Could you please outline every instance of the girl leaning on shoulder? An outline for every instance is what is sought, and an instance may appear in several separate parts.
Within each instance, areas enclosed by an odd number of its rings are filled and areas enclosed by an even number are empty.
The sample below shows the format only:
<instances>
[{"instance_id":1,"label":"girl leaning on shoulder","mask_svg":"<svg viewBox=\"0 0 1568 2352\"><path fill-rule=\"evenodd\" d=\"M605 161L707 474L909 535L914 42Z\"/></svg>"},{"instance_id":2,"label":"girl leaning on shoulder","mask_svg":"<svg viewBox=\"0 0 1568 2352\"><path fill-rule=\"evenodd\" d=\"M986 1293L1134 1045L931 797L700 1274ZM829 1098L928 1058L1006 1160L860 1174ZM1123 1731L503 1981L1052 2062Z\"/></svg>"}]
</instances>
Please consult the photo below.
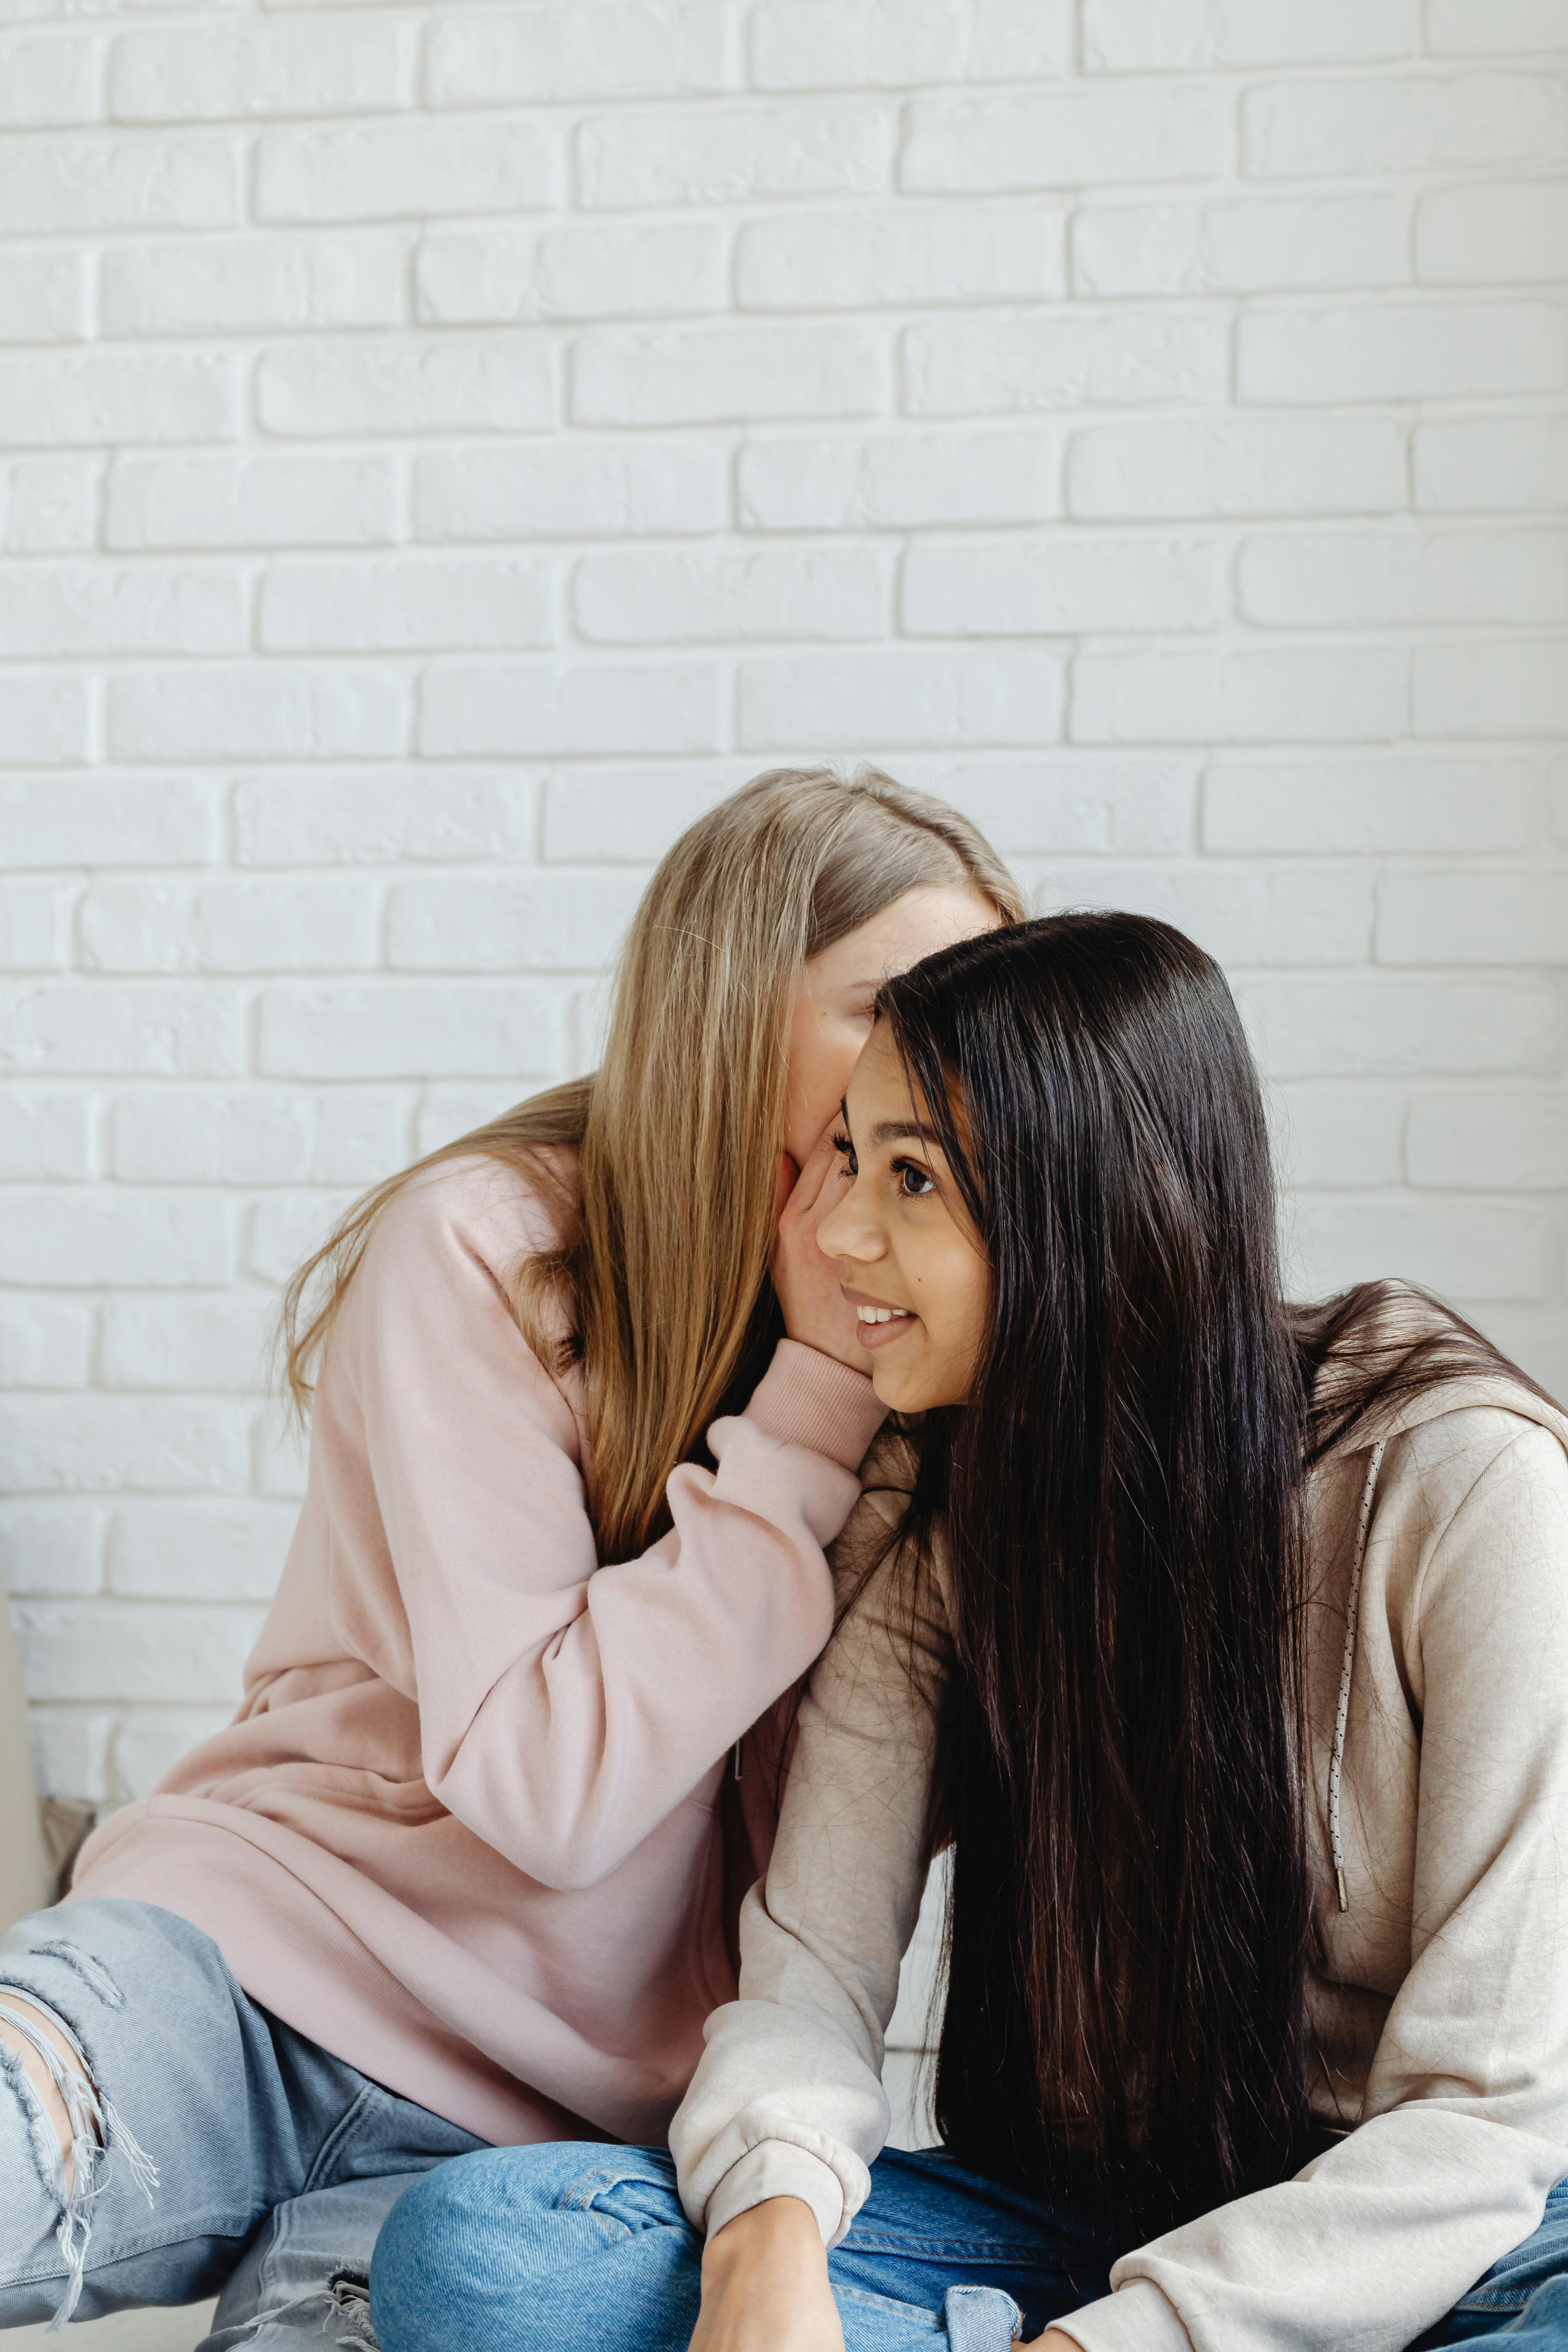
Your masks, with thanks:
<instances>
[{"instance_id":1,"label":"girl leaning on shoulder","mask_svg":"<svg viewBox=\"0 0 1568 2352\"><path fill-rule=\"evenodd\" d=\"M1261 1096L1233 1003L1218 968L1168 926L1112 915L1059 917L958 943L890 982L847 1093L842 1190L816 1233L868 1325L876 1391L899 1419L849 1535L847 1614L811 1679L772 1864L742 1910L741 1998L719 2010L665 2151L558 2147L465 2158L422 2182L393 2217L375 2260L372 2304L384 2352L633 2346L657 2352L911 2352L942 2331L962 2352L998 2352L1018 2332L1052 2352L1394 2352L1498 2333L1568 2346L1568 1421L1551 1399L1450 1312L1394 1282L1306 1311L1282 1300ZM931 1856L953 1846L948 1966L935 2098L940 2149L888 2153L881 2042Z\"/></svg>"}]
</instances>

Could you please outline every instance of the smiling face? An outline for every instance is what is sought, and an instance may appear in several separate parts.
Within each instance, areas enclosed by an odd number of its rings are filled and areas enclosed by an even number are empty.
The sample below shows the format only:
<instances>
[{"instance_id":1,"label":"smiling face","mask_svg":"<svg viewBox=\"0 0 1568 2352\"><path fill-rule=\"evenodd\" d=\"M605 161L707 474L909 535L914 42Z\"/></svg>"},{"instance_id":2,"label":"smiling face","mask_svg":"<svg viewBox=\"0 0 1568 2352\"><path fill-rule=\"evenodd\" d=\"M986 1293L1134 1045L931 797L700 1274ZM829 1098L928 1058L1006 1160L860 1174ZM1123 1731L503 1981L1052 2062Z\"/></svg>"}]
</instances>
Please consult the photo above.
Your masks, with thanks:
<instances>
[{"instance_id":1,"label":"smiling face","mask_svg":"<svg viewBox=\"0 0 1568 2352\"><path fill-rule=\"evenodd\" d=\"M858 1308L862 1343L872 1354L872 1380L878 1396L892 1409L911 1413L964 1401L983 1339L990 1294L990 1272L942 1150L925 1125L885 1024L878 1025L856 1065L844 1098L844 1194L817 1229L818 1245L838 1266L846 1297Z\"/></svg>"},{"instance_id":2,"label":"smiling face","mask_svg":"<svg viewBox=\"0 0 1568 2352\"><path fill-rule=\"evenodd\" d=\"M882 982L944 946L998 926L997 908L975 887L965 885L916 887L805 963L802 972L787 1041L788 1081L784 1146L797 1166L801 1166L835 1117L856 1062L871 1032L874 998Z\"/></svg>"}]
</instances>

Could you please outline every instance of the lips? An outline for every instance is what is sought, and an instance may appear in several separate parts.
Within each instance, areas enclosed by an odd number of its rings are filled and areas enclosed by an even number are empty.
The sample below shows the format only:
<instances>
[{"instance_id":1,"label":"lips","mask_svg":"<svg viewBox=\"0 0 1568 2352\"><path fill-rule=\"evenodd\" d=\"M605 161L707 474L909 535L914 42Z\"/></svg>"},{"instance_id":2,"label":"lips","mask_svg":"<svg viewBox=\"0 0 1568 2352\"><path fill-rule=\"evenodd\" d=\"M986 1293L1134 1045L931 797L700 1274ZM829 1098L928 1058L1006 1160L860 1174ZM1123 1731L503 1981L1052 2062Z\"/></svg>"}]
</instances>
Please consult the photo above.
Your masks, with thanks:
<instances>
[{"instance_id":1,"label":"lips","mask_svg":"<svg viewBox=\"0 0 1568 2352\"><path fill-rule=\"evenodd\" d=\"M857 1321L862 1326L885 1324L892 1320L906 1320L912 1319L908 1310L898 1309L886 1306L868 1302L856 1304Z\"/></svg>"}]
</instances>

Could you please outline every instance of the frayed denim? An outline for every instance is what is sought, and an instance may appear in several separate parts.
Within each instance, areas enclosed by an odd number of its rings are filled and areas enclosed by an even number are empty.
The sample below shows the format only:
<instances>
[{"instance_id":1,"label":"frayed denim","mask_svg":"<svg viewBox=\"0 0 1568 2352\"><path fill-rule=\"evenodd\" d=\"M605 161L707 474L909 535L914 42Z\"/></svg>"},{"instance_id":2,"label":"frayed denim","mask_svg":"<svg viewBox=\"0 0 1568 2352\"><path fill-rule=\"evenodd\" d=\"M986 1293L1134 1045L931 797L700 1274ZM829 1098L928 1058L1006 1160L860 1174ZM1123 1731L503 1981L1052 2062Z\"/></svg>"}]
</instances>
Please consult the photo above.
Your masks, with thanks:
<instances>
[{"instance_id":1,"label":"frayed denim","mask_svg":"<svg viewBox=\"0 0 1568 2352\"><path fill-rule=\"evenodd\" d=\"M24 1919L0 1943L0 2015L44 2060L70 2115L75 2173L68 2198L58 2137L16 2050L0 2044L0 2327L90 2317L132 2305L183 2305L222 2294L207 2352L246 2346L339 2345L361 2352L369 2341L367 2274L375 2236L399 2196L423 2170L485 2143L363 2076L253 2002L234 1979L214 1942L192 1925L153 1906L117 1898L84 1900ZM14 2005L20 1997L60 2025L78 2059L68 2065Z\"/></svg>"}]
</instances>

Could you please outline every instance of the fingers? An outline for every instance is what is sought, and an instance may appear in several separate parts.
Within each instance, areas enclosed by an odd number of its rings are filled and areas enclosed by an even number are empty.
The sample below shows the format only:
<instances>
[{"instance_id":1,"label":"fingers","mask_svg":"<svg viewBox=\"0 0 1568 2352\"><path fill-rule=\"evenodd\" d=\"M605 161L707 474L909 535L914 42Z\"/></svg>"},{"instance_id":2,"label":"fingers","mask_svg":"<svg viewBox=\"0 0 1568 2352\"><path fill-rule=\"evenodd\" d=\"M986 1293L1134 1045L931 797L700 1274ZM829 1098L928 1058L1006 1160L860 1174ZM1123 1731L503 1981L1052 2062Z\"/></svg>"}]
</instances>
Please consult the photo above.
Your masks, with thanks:
<instances>
[{"instance_id":1,"label":"fingers","mask_svg":"<svg viewBox=\"0 0 1568 2352\"><path fill-rule=\"evenodd\" d=\"M775 1228L783 1215L799 1179L800 1170L788 1151L780 1153L775 1171L773 1220Z\"/></svg>"}]
</instances>

